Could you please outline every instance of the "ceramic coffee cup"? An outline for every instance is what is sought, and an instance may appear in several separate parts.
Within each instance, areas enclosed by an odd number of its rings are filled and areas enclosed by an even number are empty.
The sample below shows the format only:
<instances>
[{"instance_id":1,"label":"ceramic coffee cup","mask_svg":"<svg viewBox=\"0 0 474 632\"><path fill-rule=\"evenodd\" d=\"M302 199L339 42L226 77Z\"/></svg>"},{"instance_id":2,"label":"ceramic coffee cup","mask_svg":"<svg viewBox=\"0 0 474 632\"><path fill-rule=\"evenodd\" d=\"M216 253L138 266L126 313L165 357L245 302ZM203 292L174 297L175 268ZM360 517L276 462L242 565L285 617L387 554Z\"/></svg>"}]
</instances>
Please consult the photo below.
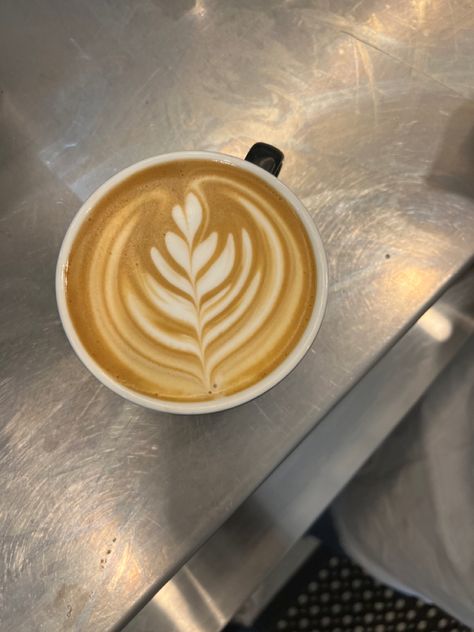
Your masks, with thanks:
<instances>
[{"instance_id":1,"label":"ceramic coffee cup","mask_svg":"<svg viewBox=\"0 0 474 632\"><path fill-rule=\"evenodd\" d=\"M326 307L328 291L328 271L326 257L322 241L313 220L302 203L289 188L277 178L283 161L283 154L277 149L263 143L258 143L251 148L245 159L214 152L202 151L185 151L156 156L137 163L116 174L96 190L80 208L69 227L62 243L56 268L56 295L60 317L68 339L79 358L95 377L117 394L134 403L156 410L184 414L199 414L224 410L244 403L257 397L270 389L287 376L309 350L321 325ZM67 300L67 270L72 248L79 233L98 204L117 187L133 176L153 167L190 160L195 161L209 161L233 167L256 177L288 204L299 219L307 236L314 258L317 280L314 300L305 326L299 339L279 364L257 381L244 389L221 397L217 396L204 401L173 401L140 392L125 385L102 367L86 348L73 322Z\"/></svg>"}]
</instances>

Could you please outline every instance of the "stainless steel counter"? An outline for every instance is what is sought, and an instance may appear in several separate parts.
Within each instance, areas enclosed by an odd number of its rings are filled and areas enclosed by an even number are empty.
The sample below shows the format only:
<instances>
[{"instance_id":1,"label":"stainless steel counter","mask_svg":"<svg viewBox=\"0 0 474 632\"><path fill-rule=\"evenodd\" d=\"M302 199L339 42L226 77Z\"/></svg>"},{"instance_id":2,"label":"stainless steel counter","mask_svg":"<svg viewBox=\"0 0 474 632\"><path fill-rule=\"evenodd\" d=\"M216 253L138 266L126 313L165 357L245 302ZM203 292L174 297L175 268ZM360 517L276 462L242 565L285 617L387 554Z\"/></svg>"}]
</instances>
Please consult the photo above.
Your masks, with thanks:
<instances>
[{"instance_id":1,"label":"stainless steel counter","mask_svg":"<svg viewBox=\"0 0 474 632\"><path fill-rule=\"evenodd\" d=\"M166 0L118 1L3 0L0 6L0 483L0 630L108 630L170 577L203 541L212 534L359 379L470 260L474 244L473 163L474 13L470 2L416 0L351 2ZM119 169L143 157L177 149L209 148L242 156L255 139L278 145L288 156L281 177L308 206L322 234L329 258L331 286L327 316L309 355L284 382L258 400L226 413L190 418L153 413L128 404L98 384L74 356L60 327L54 300L54 264L62 237L78 206L96 186Z\"/></svg>"},{"instance_id":2,"label":"stainless steel counter","mask_svg":"<svg viewBox=\"0 0 474 632\"><path fill-rule=\"evenodd\" d=\"M193 556L126 627L125 632L219 632L232 617L251 627L255 618L314 548L304 536L319 516L341 491L359 469L416 404L422 395L450 362L456 362L456 355L474 334L474 267L440 298L324 418Z\"/></svg>"}]
</instances>

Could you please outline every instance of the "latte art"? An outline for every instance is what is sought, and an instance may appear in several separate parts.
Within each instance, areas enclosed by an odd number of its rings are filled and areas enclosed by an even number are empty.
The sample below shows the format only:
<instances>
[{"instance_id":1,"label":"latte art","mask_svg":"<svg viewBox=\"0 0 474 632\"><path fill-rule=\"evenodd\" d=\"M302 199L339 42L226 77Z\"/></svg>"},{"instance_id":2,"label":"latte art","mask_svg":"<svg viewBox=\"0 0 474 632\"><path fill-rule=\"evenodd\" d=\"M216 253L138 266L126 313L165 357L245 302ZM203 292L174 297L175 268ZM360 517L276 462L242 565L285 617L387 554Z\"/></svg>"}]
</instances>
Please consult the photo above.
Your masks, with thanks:
<instances>
[{"instance_id":1,"label":"latte art","mask_svg":"<svg viewBox=\"0 0 474 632\"><path fill-rule=\"evenodd\" d=\"M316 285L316 272L310 244L302 224L288 203L253 175L224 164L200 160L188 160L154 167L134 176L117 187L91 211L89 219L78 234L70 255L66 279L68 307L74 325L89 354L115 379L135 391L170 401L199 401L231 394L252 385L274 369L289 353L301 337L313 308Z\"/></svg>"}]
</instances>

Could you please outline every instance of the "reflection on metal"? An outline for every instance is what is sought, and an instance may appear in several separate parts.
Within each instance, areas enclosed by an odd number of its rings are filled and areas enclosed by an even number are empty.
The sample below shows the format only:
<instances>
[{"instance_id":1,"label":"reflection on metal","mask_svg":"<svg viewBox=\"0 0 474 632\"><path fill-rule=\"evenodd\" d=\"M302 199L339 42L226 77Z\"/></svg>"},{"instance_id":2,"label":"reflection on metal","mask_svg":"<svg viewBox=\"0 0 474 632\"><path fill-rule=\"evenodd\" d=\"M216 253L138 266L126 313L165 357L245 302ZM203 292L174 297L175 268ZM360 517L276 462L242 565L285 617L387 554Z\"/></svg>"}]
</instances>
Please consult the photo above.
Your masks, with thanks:
<instances>
[{"instance_id":1,"label":"reflection on metal","mask_svg":"<svg viewBox=\"0 0 474 632\"><path fill-rule=\"evenodd\" d=\"M469 321L474 314L474 269L420 318L417 323L321 422L295 450L137 616L125 632L146 632L149 628L167 632L192 632L199 630L218 632L255 589L253 594L238 615L239 620L249 623L250 614L259 611L268 597L268 576L322 511L329 505L357 470L391 432L470 336L474 335L474 323ZM172 587L175 583L182 589L178 600L172 601ZM447 332L446 321L452 326L450 335L441 340L440 332ZM421 322L430 324L433 335L427 336ZM451 321L441 320L439 316L449 311L453 316ZM194 589L194 583L199 583L199 594ZM186 608L179 607L184 597ZM191 574L193 585L186 581Z\"/></svg>"},{"instance_id":2,"label":"reflection on metal","mask_svg":"<svg viewBox=\"0 0 474 632\"><path fill-rule=\"evenodd\" d=\"M429 335L438 342L444 342L449 339L453 332L453 325L450 319L434 306L430 309L415 323L420 327Z\"/></svg>"},{"instance_id":3,"label":"reflection on metal","mask_svg":"<svg viewBox=\"0 0 474 632\"><path fill-rule=\"evenodd\" d=\"M472 204L474 45L472 7L466 1L306 0L142 0L114 3L89 0L0 1L0 481L0 630L107 631L131 614L199 548L423 312L471 258L474 230ZM132 406L101 386L76 359L61 329L54 300L54 268L61 239L81 201L116 171L147 156L180 149L212 149L243 156L253 142L262 140L282 148L287 159L281 177L306 204L321 232L328 254L331 288L324 324L309 354L282 383L252 403L218 415L179 419ZM276 532L270 526L279 510L264 497L258 503L274 547L290 541L286 525ZM319 474L327 499L335 487L329 465ZM360 456L350 457L349 445L344 462L356 467ZM332 431L321 429L321 450Z\"/></svg>"},{"instance_id":4,"label":"reflection on metal","mask_svg":"<svg viewBox=\"0 0 474 632\"><path fill-rule=\"evenodd\" d=\"M311 536L305 536L296 542L285 555L268 574L251 595L239 609L233 617L233 621L245 626L250 627L278 593L316 550L320 544L318 540Z\"/></svg>"},{"instance_id":5,"label":"reflection on metal","mask_svg":"<svg viewBox=\"0 0 474 632\"><path fill-rule=\"evenodd\" d=\"M206 10L207 12L205 1L203 0L195 0L194 6L191 10L191 13L203 19L206 15Z\"/></svg>"},{"instance_id":6,"label":"reflection on metal","mask_svg":"<svg viewBox=\"0 0 474 632\"><path fill-rule=\"evenodd\" d=\"M191 568L184 567L176 578L165 585L160 591L160 600L153 599L147 607L155 612L152 618L153 623L161 622L167 630L180 630L192 620L193 632L207 632L211 629L220 630L227 622L214 600L207 590L207 586L201 584L201 580L193 572ZM206 617L196 618L196 604Z\"/></svg>"}]
</instances>

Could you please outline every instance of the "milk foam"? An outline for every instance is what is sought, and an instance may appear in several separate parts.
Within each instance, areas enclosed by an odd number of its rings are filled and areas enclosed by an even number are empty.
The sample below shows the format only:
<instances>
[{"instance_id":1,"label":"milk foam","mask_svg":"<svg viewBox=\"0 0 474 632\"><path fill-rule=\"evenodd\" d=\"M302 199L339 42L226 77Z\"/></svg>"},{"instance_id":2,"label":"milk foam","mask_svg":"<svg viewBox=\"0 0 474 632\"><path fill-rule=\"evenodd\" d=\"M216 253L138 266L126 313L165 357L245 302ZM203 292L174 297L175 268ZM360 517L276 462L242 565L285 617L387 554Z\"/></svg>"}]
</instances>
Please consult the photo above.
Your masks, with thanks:
<instances>
[{"instance_id":1,"label":"milk foam","mask_svg":"<svg viewBox=\"0 0 474 632\"><path fill-rule=\"evenodd\" d=\"M101 347L109 350L111 371L120 379L123 370L128 385L138 391L156 394L162 398L199 400L229 393L256 381L282 357L301 332L312 308L315 290L315 269L309 244L302 227L289 207L270 198L266 190L252 189L224 172L190 177L178 200L163 194L159 187L128 197L97 232L90 262L84 248L82 253L88 297L81 307L90 312L88 320ZM69 287L80 278L79 272L68 279ZM72 298L69 304L73 321L75 308ZM225 208L214 208L219 199ZM75 264L74 255L70 263L71 271ZM101 354L102 365L109 360ZM144 226L147 217L151 225Z\"/></svg>"}]
</instances>

